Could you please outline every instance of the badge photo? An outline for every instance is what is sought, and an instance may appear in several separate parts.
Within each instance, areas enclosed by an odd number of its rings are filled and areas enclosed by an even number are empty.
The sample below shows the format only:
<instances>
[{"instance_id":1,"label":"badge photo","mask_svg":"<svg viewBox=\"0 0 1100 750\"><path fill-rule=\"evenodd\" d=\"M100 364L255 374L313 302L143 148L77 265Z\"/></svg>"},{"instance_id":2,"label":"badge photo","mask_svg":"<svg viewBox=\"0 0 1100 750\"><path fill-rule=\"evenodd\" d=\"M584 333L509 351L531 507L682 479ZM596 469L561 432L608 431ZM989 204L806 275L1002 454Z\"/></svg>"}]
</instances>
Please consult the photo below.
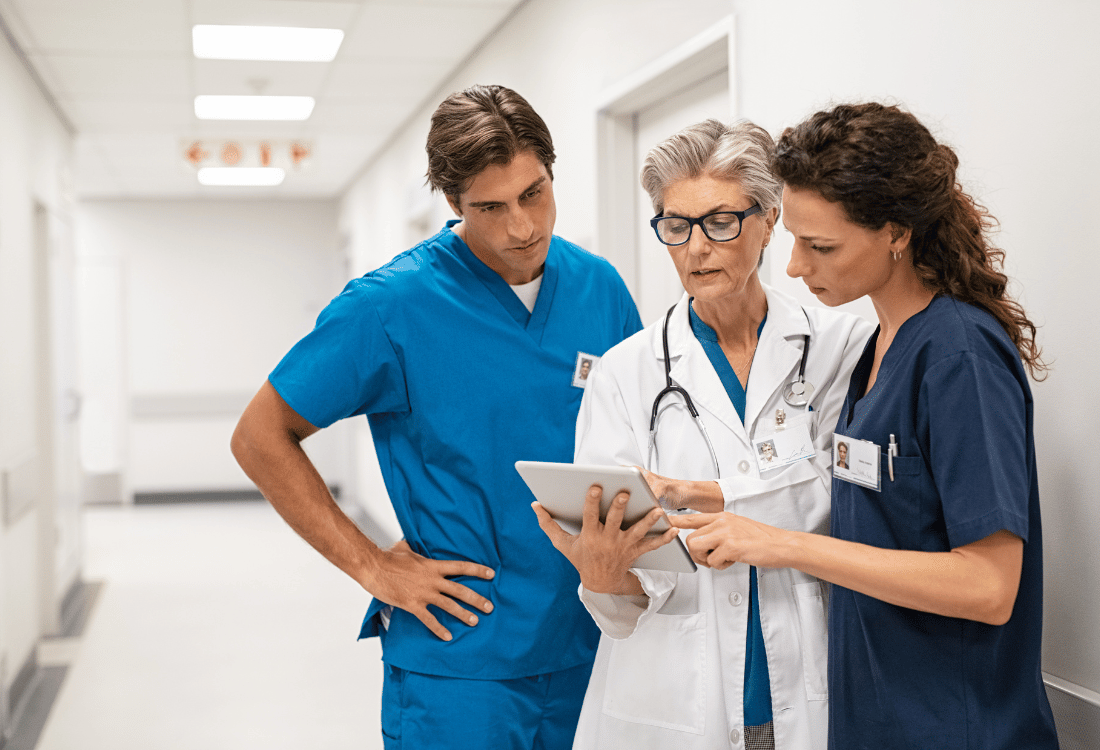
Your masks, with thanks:
<instances>
[{"instance_id":1,"label":"badge photo","mask_svg":"<svg viewBox=\"0 0 1100 750\"><path fill-rule=\"evenodd\" d=\"M597 356L578 351L573 373L572 386L580 388L585 388L589 374L600 358Z\"/></svg>"},{"instance_id":2,"label":"badge photo","mask_svg":"<svg viewBox=\"0 0 1100 750\"><path fill-rule=\"evenodd\" d=\"M833 440L833 473L836 478L881 492L880 461L880 446L868 441L853 439L835 432Z\"/></svg>"},{"instance_id":3,"label":"badge photo","mask_svg":"<svg viewBox=\"0 0 1100 750\"><path fill-rule=\"evenodd\" d=\"M808 424L802 424L777 432L762 439L754 441L755 453L760 472L770 471L814 456L815 452Z\"/></svg>"}]
</instances>

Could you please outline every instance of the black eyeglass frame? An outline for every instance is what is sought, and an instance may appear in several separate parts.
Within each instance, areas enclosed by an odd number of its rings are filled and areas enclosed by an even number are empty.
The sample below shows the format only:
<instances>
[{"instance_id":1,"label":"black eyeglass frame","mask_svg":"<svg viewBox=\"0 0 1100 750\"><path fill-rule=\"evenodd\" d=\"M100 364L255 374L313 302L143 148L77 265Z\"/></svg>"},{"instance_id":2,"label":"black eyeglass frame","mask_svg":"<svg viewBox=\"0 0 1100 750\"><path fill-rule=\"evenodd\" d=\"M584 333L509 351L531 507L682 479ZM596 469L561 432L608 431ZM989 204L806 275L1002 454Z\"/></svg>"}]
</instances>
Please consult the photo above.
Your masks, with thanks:
<instances>
[{"instance_id":1,"label":"black eyeglass frame","mask_svg":"<svg viewBox=\"0 0 1100 750\"><path fill-rule=\"evenodd\" d=\"M672 216L657 215L650 220L650 224L660 242L667 246L680 246L690 241L691 235L696 225L700 227L707 238L715 242L727 242L737 239L743 230L744 220L748 217L762 212L763 210L760 204L756 204L745 211L726 211L716 212L695 218ZM738 233L732 237L722 240L711 237L704 223L709 217L730 214L736 216L738 220ZM659 222L668 219L679 219L688 222L689 228L688 236L683 242L675 243L666 242L661 236L658 227Z\"/></svg>"}]
</instances>

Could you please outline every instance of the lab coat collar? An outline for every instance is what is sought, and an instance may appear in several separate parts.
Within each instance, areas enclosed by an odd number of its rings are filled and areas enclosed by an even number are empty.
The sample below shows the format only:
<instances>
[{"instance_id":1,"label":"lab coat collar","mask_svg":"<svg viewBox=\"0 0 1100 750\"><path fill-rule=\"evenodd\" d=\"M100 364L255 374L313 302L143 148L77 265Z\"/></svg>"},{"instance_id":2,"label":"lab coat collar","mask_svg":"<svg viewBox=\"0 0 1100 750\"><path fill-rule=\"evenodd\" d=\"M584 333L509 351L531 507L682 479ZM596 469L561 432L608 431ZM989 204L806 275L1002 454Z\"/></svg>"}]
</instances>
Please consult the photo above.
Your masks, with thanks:
<instances>
[{"instance_id":1,"label":"lab coat collar","mask_svg":"<svg viewBox=\"0 0 1100 750\"><path fill-rule=\"evenodd\" d=\"M708 357L691 330L688 315L689 297L685 294L677 304L668 327L669 348L672 379L689 392L699 408L704 408L716 417L748 446L751 429L775 393L795 377L802 353L803 336L810 334L809 322L801 306L790 296L764 285L768 308L768 317L760 338L751 368L746 396L745 423L740 419ZM659 360L663 359L660 323L656 328L653 344L654 355Z\"/></svg>"}]
</instances>

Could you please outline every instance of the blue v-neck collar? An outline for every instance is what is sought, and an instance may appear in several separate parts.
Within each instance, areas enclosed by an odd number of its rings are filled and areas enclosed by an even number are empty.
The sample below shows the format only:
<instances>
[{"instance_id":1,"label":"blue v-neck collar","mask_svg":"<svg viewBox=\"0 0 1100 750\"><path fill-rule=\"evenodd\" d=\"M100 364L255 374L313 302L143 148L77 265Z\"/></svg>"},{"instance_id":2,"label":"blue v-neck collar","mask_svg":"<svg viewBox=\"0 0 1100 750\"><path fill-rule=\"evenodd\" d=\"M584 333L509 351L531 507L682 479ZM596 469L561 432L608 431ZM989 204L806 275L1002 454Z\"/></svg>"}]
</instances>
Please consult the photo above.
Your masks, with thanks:
<instances>
[{"instance_id":1,"label":"blue v-neck collar","mask_svg":"<svg viewBox=\"0 0 1100 750\"><path fill-rule=\"evenodd\" d=\"M516 322L519 326L525 329L536 341L540 342L547 323L558 278L558 266L556 261L555 244L552 239L543 272L543 278L533 311L529 311L514 291L498 273L489 267L475 255L464 240L453 232L452 227L460 222L456 219L448 221L446 226L453 236L456 255L483 284Z\"/></svg>"},{"instance_id":2,"label":"blue v-neck collar","mask_svg":"<svg viewBox=\"0 0 1100 750\"><path fill-rule=\"evenodd\" d=\"M692 331L699 342L719 377L739 417L744 424L747 394L745 389L741 384L732 366L719 345L717 333L700 318L689 302L689 318ZM767 314L758 326L757 334L758 340L767 319Z\"/></svg>"}]
</instances>

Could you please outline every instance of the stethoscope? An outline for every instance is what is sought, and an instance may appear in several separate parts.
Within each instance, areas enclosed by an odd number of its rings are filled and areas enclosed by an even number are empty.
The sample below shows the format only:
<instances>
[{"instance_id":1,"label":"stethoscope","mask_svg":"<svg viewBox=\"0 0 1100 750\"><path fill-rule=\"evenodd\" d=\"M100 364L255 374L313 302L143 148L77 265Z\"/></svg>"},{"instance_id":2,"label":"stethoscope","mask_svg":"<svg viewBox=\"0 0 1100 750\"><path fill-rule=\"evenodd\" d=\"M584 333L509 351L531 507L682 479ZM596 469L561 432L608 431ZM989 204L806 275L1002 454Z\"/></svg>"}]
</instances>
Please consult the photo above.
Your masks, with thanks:
<instances>
[{"instance_id":1,"label":"stethoscope","mask_svg":"<svg viewBox=\"0 0 1100 750\"><path fill-rule=\"evenodd\" d=\"M652 471L658 412L662 398L671 393L677 393L682 397L690 415L702 434L710 454L717 478L721 477L717 457L711 440L690 395L685 388L674 383L671 377L671 371L668 341L668 326L677 305L673 305L668 311L665 318L662 331L663 358L666 381L666 386L657 395L654 400L651 413L647 462ZM814 386L805 380L805 375L810 339L810 334L803 334L804 342L802 356L797 377L784 387L783 398L789 406L801 408L808 405L814 391ZM690 317L690 299L688 303Z\"/></svg>"}]
</instances>

